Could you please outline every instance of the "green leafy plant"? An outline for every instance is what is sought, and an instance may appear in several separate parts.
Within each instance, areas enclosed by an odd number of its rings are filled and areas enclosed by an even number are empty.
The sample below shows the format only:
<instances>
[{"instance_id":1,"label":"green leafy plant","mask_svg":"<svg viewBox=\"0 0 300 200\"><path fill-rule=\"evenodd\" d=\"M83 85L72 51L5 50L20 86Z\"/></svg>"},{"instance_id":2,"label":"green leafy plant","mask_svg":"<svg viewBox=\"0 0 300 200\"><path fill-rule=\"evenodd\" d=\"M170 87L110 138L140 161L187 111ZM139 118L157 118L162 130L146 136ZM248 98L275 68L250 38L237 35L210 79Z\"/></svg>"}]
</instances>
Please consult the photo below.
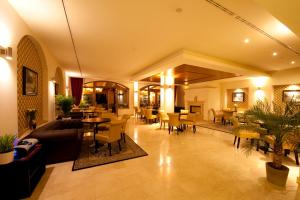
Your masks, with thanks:
<instances>
[{"instance_id":1,"label":"green leafy plant","mask_svg":"<svg viewBox=\"0 0 300 200\"><path fill-rule=\"evenodd\" d=\"M72 108L73 102L73 98L70 96L57 95L56 98L56 102L57 104L63 112L65 116L69 114Z\"/></svg>"},{"instance_id":2,"label":"green leafy plant","mask_svg":"<svg viewBox=\"0 0 300 200\"><path fill-rule=\"evenodd\" d=\"M13 135L2 135L4 136L0 136L0 153L5 153L13 151L14 146L15 136Z\"/></svg>"},{"instance_id":3,"label":"green leafy plant","mask_svg":"<svg viewBox=\"0 0 300 200\"><path fill-rule=\"evenodd\" d=\"M251 121L256 120L262 121L265 129L268 130L268 134L274 137L274 152L273 157L272 166L277 169L282 169L282 162L284 154L283 151L283 144L286 142L292 145L298 145L300 141L299 129L300 121L300 113L299 106L294 101L286 102L284 108L274 103L273 102L273 106L266 101L257 101L257 104L252 107L252 108L245 112L245 116L246 115L250 116ZM249 129L258 130L254 123L249 123L249 125L243 128Z\"/></svg>"},{"instance_id":4,"label":"green leafy plant","mask_svg":"<svg viewBox=\"0 0 300 200\"><path fill-rule=\"evenodd\" d=\"M88 105L85 101L81 101L79 105L79 108L87 108L88 106Z\"/></svg>"}]
</instances>

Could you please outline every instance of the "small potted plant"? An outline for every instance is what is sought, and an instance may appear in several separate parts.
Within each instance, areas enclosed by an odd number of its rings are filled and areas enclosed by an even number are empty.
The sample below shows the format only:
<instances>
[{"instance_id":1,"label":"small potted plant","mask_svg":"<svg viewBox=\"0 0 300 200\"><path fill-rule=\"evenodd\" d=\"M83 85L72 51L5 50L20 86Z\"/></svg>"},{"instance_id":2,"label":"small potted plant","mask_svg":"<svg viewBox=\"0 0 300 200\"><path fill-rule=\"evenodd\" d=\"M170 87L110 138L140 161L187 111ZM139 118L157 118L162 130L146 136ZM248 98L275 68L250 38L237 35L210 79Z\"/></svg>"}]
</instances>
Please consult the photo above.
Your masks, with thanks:
<instances>
[{"instance_id":1,"label":"small potted plant","mask_svg":"<svg viewBox=\"0 0 300 200\"><path fill-rule=\"evenodd\" d=\"M292 100L286 103L284 108L274 103L272 107L266 100L264 101L259 101L252 108L245 112L245 115L250 116L251 120L258 121L262 121L263 127L267 130L267 134L273 138L273 157L272 162L266 162L266 170L267 180L272 183L279 186L285 186L289 172L289 168L282 164L284 153L283 145L286 143L296 146L300 143L300 134L299 130L300 120L300 113L299 106ZM250 123L245 129L255 129L259 132L259 129L256 129L256 125L254 123ZM251 148L252 145L245 145L247 146Z\"/></svg>"},{"instance_id":2,"label":"small potted plant","mask_svg":"<svg viewBox=\"0 0 300 200\"><path fill-rule=\"evenodd\" d=\"M70 96L57 95L56 98L56 102L57 104L60 108L63 113L64 117L68 117L68 115L69 115L72 108L73 102L73 98Z\"/></svg>"},{"instance_id":3,"label":"small potted plant","mask_svg":"<svg viewBox=\"0 0 300 200\"><path fill-rule=\"evenodd\" d=\"M37 124L36 121L36 116L37 110L35 109L27 109L26 113L28 120L29 128L31 129L35 129Z\"/></svg>"},{"instance_id":4,"label":"small potted plant","mask_svg":"<svg viewBox=\"0 0 300 200\"><path fill-rule=\"evenodd\" d=\"M0 164L7 164L13 161L14 157L14 146L15 136L13 135L3 135L1 136L0 137Z\"/></svg>"}]
</instances>

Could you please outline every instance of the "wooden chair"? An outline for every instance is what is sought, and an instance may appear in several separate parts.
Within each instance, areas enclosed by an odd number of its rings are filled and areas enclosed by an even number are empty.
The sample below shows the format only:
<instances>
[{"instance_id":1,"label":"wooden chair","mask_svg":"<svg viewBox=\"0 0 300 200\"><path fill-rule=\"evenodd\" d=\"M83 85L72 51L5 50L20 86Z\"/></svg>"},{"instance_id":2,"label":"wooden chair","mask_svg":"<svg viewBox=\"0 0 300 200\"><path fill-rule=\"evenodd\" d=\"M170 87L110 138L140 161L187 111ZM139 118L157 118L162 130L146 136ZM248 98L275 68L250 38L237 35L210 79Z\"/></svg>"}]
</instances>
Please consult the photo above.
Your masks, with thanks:
<instances>
[{"instance_id":1,"label":"wooden chair","mask_svg":"<svg viewBox=\"0 0 300 200\"><path fill-rule=\"evenodd\" d=\"M234 140L234 146L236 142L236 139L238 139L237 145L237 149L239 148L240 142L240 138L249 139L253 140L257 140L257 152L259 149L259 147L260 133L259 133L255 131L243 129L240 128L244 125L241 125L236 117L233 117L230 119L232 123L235 130L233 133L235 135Z\"/></svg>"},{"instance_id":2,"label":"wooden chair","mask_svg":"<svg viewBox=\"0 0 300 200\"><path fill-rule=\"evenodd\" d=\"M167 122L168 123L169 122L169 118L167 114L163 111L159 111L158 114L159 119L160 123L160 130L162 126L162 123L164 128L165 128L165 123Z\"/></svg>"},{"instance_id":3,"label":"wooden chair","mask_svg":"<svg viewBox=\"0 0 300 200\"><path fill-rule=\"evenodd\" d=\"M177 134L180 132L178 132L181 126L181 123L179 119L179 113L169 113L167 114L169 118L168 129L169 127L169 135L171 130L173 131L173 127L176 127L177 129Z\"/></svg>"},{"instance_id":4,"label":"wooden chair","mask_svg":"<svg viewBox=\"0 0 300 200\"><path fill-rule=\"evenodd\" d=\"M120 145L121 138L121 134L123 122L123 120L117 120L119 121L114 121L110 122L109 129L108 131L105 131L95 135L95 139L100 142L105 144L106 143L108 144L109 154L111 157L111 144L115 142L118 142L119 147L119 151L121 151L121 143ZM95 149L97 152L97 145L95 145Z\"/></svg>"},{"instance_id":5,"label":"wooden chair","mask_svg":"<svg viewBox=\"0 0 300 200\"><path fill-rule=\"evenodd\" d=\"M146 109L145 113L146 123L151 122L149 121L153 122L153 120L156 120L157 116L152 114L152 109Z\"/></svg>"}]
</instances>

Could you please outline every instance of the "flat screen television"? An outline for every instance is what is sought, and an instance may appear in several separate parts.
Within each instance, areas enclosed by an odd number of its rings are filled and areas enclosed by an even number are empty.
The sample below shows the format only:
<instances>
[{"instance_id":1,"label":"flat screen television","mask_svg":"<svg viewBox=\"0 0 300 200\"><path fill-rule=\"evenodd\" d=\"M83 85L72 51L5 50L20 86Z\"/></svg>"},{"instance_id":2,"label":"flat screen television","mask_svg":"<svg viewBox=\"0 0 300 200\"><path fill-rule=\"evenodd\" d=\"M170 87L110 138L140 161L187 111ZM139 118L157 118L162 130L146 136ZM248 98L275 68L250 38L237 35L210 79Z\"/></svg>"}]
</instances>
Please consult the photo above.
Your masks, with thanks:
<instances>
[{"instance_id":1,"label":"flat screen television","mask_svg":"<svg viewBox=\"0 0 300 200\"><path fill-rule=\"evenodd\" d=\"M96 100L97 104L107 104L107 99L106 94L103 94L100 93L96 94Z\"/></svg>"}]
</instances>

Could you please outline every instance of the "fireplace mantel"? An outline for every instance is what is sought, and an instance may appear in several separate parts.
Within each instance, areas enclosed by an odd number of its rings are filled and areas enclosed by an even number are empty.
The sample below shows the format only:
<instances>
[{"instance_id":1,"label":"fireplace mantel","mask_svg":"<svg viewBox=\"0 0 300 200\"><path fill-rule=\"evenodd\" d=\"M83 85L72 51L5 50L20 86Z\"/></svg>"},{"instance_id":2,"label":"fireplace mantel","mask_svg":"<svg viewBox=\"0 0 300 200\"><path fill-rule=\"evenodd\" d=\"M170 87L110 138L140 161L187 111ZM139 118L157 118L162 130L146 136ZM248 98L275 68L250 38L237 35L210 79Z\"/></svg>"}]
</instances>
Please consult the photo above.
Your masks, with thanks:
<instances>
[{"instance_id":1,"label":"fireplace mantel","mask_svg":"<svg viewBox=\"0 0 300 200\"><path fill-rule=\"evenodd\" d=\"M204 101L187 101L186 108L186 109L190 110L191 108L191 106L198 106L200 107L200 111L201 117L203 120L204 108Z\"/></svg>"}]
</instances>

